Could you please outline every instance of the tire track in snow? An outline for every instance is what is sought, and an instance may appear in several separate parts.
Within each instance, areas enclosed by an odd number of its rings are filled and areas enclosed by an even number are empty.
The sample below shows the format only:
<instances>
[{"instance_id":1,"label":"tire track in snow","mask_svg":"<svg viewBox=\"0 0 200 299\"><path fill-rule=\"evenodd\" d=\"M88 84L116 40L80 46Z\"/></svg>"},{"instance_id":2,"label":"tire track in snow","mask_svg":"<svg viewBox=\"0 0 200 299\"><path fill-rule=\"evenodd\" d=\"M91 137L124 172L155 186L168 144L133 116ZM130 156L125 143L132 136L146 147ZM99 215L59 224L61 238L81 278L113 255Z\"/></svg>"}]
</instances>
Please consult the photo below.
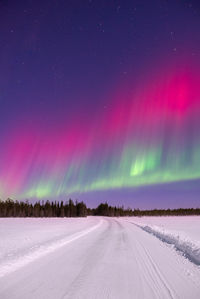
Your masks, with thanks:
<instances>
[{"instance_id":1,"label":"tire track in snow","mask_svg":"<svg viewBox=\"0 0 200 299\"><path fill-rule=\"evenodd\" d=\"M96 268L98 268L98 265L101 264L102 260L106 253L105 249L111 240L110 239L110 233L112 225L113 224L109 221L105 219L106 226L105 228L98 237L98 244L95 242L89 249L87 253L84 257L85 262L83 266L80 271L66 291L64 292L60 298L61 299L69 299L74 298L81 299L86 297L83 293L85 290L84 285L89 282L90 288L92 288L91 281L90 279L92 275L95 275ZM102 298L109 298L109 289L108 289L104 287L100 291L101 295L104 294ZM96 291L98 291L98 287L97 286L93 286Z\"/></svg>"},{"instance_id":2,"label":"tire track in snow","mask_svg":"<svg viewBox=\"0 0 200 299\"><path fill-rule=\"evenodd\" d=\"M137 264L139 269L139 273L142 273L141 280L144 280L146 285L148 285L150 290L151 290L153 297L154 298L158 298L158 299L162 298L164 293L166 294L165 298L173 299L177 298L177 296L174 291L169 285L166 279L163 275L161 270L149 252L142 243L136 235L135 237L135 247L132 249L134 253L136 262L137 261L139 257L139 261ZM133 224L132 222L126 221L128 223Z\"/></svg>"},{"instance_id":3,"label":"tire track in snow","mask_svg":"<svg viewBox=\"0 0 200 299\"><path fill-rule=\"evenodd\" d=\"M169 298L173 299L176 298L176 297L173 290L172 290L168 284L167 280L164 277L161 271L153 258L147 250L143 245L141 242L138 242L142 248L144 253L146 256L149 262L149 270L151 269L153 275L152 276L157 278L158 283L162 285L161 290L165 289L169 296Z\"/></svg>"},{"instance_id":4,"label":"tire track in snow","mask_svg":"<svg viewBox=\"0 0 200 299\"><path fill-rule=\"evenodd\" d=\"M13 272L30 263L46 255L55 251L68 244L77 240L78 239L83 237L92 232L101 226L103 220L101 219L98 224L90 228L74 234L65 238L55 241L50 244L46 245L42 245L38 248L32 251L31 250L26 254L18 257L18 258L7 261L0 264L0 278Z\"/></svg>"}]
</instances>

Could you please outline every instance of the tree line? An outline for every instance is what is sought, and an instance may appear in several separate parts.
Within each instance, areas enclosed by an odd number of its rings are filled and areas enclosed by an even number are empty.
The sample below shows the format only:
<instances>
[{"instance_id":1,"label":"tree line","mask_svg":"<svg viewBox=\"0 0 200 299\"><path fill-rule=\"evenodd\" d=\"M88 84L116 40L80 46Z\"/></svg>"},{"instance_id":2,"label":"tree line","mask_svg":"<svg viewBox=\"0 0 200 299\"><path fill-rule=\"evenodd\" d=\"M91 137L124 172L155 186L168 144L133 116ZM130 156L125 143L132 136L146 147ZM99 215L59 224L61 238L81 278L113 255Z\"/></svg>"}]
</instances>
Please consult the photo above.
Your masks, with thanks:
<instances>
[{"instance_id":1,"label":"tree line","mask_svg":"<svg viewBox=\"0 0 200 299\"><path fill-rule=\"evenodd\" d=\"M82 202L74 202L70 199L69 201L64 203L63 201L59 202L39 201L33 204L26 201L25 202L21 201L14 201L10 199L5 200L7 201L0 201L0 217L87 217L87 209L86 205Z\"/></svg>"},{"instance_id":2,"label":"tree line","mask_svg":"<svg viewBox=\"0 0 200 299\"><path fill-rule=\"evenodd\" d=\"M134 212L134 216L139 216L137 217L144 216L183 216L196 215L200 215L200 208L180 208L178 209L161 209L143 210L135 209Z\"/></svg>"},{"instance_id":3,"label":"tree line","mask_svg":"<svg viewBox=\"0 0 200 299\"><path fill-rule=\"evenodd\" d=\"M56 202L45 201L47 202L42 201L42 202L39 201L33 204L28 201L14 201L8 198L5 202L0 200L0 217L85 217L90 215L93 216L106 216L110 217L133 216L175 216L196 215L200 215L200 208L172 209L163 209L143 210L135 209L133 210L130 208L125 209L123 206L119 207L115 206L110 206L107 202L99 204L96 208L88 208L84 202L80 202L76 201L75 202L71 199L65 202L61 201L62 202L54 201Z\"/></svg>"}]
</instances>

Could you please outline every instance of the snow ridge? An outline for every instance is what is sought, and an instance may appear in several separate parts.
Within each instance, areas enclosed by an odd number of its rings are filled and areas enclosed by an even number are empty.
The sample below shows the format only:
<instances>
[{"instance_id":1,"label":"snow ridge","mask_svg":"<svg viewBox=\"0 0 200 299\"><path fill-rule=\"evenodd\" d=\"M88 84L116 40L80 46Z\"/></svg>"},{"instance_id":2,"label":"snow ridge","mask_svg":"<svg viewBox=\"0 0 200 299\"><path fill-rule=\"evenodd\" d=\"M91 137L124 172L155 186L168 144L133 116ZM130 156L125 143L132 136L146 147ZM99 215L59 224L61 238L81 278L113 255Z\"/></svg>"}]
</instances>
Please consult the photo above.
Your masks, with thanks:
<instances>
[{"instance_id":1,"label":"snow ridge","mask_svg":"<svg viewBox=\"0 0 200 299\"><path fill-rule=\"evenodd\" d=\"M90 233L98 228L102 224L102 220L100 220L99 223L91 227L80 232L74 234L70 236L54 241L50 244L43 244L41 245L37 248L33 250L29 249L27 253L10 260L6 260L6 261L0 264L0 278L10 273L15 271L20 268L26 265L35 260L55 251L56 250Z\"/></svg>"},{"instance_id":2,"label":"snow ridge","mask_svg":"<svg viewBox=\"0 0 200 299\"><path fill-rule=\"evenodd\" d=\"M165 229L165 228L153 225L147 225L135 224L144 230L145 231L153 235L162 241L173 245L178 251L182 252L185 257L186 257L192 262L197 265L200 265L200 242L191 239L187 237L189 236L184 235L179 232L172 231Z\"/></svg>"}]
</instances>

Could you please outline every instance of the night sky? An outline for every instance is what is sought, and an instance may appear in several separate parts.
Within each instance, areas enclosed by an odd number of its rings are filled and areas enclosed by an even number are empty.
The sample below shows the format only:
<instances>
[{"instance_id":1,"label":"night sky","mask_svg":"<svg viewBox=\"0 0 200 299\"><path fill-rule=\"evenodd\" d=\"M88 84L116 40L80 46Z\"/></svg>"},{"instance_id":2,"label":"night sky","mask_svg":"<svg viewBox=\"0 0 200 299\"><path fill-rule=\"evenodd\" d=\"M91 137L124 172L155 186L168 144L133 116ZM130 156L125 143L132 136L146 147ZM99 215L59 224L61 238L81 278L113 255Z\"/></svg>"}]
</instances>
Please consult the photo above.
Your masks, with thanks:
<instances>
[{"instance_id":1,"label":"night sky","mask_svg":"<svg viewBox=\"0 0 200 299\"><path fill-rule=\"evenodd\" d=\"M200 207L200 6L199 1L158 0L118 1L85 0L12 1L0 0L0 197L5 200L8 196L16 200L56 200L72 198L85 201L91 208L103 200L112 204L143 208L168 207Z\"/></svg>"}]
</instances>

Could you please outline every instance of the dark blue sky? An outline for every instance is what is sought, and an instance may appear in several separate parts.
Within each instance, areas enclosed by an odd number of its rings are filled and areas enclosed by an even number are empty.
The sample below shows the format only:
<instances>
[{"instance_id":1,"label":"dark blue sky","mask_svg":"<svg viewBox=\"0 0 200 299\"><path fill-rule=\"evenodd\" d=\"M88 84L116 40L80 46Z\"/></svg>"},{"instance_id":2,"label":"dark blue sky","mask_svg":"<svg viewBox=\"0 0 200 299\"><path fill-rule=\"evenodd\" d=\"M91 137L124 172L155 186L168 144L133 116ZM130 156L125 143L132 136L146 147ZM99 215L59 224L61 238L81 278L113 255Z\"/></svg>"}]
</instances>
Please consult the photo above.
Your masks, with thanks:
<instances>
[{"instance_id":1,"label":"dark blue sky","mask_svg":"<svg viewBox=\"0 0 200 299\"><path fill-rule=\"evenodd\" d=\"M114 196L117 203L140 206L193 206L198 205L199 183L194 161L185 178L187 183L180 182L171 184L160 184L146 187L126 188L130 183L123 182L123 188L111 188L102 186L102 173L109 172L110 185L112 180L119 181L121 166L116 171L112 168L115 151L104 139L111 125L108 123L119 100L115 98L122 94L121 105L128 106L130 102L130 94L136 90L142 92L150 85L158 86L158 81L152 79L169 73L168 69L181 71L186 68L199 67L200 57L200 1L167 1L163 0L139 1L66 1L62 0L36 1L9 1L1 0L0 5L0 130L1 147L0 192L1 197L11 196L15 198L34 197L50 197L49 192L63 196L74 195L89 201L93 205L100 200L111 200L114 205L115 200L110 198ZM187 138L188 143L184 142L184 151L191 152L192 158L199 149L199 135L191 131L198 126L198 116L193 108L193 113L186 119L180 135ZM124 129L123 138L119 137L118 142L124 144L123 150L131 145L128 130ZM69 185L65 191L66 177L71 183L70 168L79 182L73 182L73 191L67 192ZM92 167L90 159L94 160L95 152L97 157L96 166L96 181L92 182L90 176ZM79 175L80 171L90 182L86 192L83 188L84 181ZM176 180L181 177L182 166L187 164L188 160L177 166ZM149 151L150 137L148 137L144 149L145 154ZM164 140L171 150L174 146L168 137ZM113 141L118 154L122 152L122 147ZM94 190L95 182L101 185L100 189ZM55 177L63 182L59 187ZM79 136L72 140L73 131ZM61 169L64 162L69 168ZM53 153L54 143L59 144ZM195 126L188 118L195 119ZM137 153L137 159L141 159L141 153ZM49 144L47 149L40 143ZM108 158L110 153L114 153L112 158ZM187 184L187 193L183 187ZM195 89L195 96L200 94ZM121 155L117 161L123 160ZM166 149L162 148L164 156ZM186 196L192 199L188 202ZM127 127L131 125L129 120ZM117 171L118 177L114 177ZM19 178L13 178L18 174ZM43 160L42 155L46 156Z\"/></svg>"}]
</instances>

